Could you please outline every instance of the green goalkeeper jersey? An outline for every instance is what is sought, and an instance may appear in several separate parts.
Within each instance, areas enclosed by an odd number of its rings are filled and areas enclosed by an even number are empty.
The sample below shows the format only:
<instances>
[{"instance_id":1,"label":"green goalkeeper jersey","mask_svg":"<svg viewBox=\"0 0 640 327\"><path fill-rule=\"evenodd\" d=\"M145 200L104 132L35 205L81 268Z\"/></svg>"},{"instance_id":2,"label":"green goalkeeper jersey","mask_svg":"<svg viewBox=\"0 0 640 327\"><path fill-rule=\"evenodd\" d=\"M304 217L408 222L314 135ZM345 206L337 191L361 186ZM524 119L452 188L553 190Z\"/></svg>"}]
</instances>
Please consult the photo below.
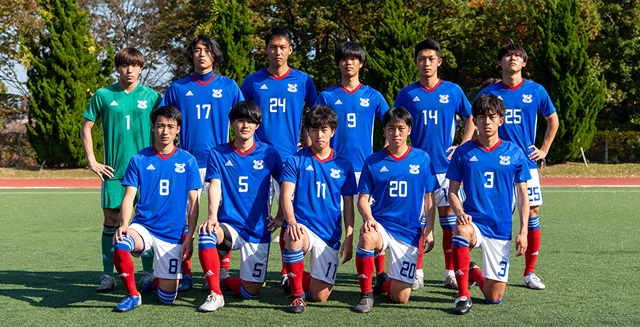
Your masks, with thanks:
<instances>
[{"instance_id":1,"label":"green goalkeeper jersey","mask_svg":"<svg viewBox=\"0 0 640 327\"><path fill-rule=\"evenodd\" d=\"M159 103L161 99L160 95L151 88L138 84L135 89L128 93L124 92L118 82L97 90L87 107L83 115L86 119L96 122L100 117L102 121L102 132L104 144L104 164L114 168L114 179L122 179L130 159L134 154L151 145L151 128L150 113Z\"/></svg>"}]
</instances>

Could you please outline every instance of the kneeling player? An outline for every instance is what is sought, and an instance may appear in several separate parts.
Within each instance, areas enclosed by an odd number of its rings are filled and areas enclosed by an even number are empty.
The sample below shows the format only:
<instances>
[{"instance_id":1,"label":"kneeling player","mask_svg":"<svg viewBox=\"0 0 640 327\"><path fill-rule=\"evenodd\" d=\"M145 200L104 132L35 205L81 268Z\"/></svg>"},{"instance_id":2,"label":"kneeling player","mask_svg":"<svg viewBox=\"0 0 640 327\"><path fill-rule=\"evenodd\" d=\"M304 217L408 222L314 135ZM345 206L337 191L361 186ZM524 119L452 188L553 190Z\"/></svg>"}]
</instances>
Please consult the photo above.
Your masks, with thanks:
<instances>
[{"instance_id":1,"label":"kneeling player","mask_svg":"<svg viewBox=\"0 0 640 327\"><path fill-rule=\"evenodd\" d=\"M267 144L254 141L254 135L262 120L262 112L254 102L243 101L234 105L229 113L229 119L235 133L235 141L217 146L210 151L205 180L211 184L208 191L209 205L209 218L199 226L198 252L210 293L204 304L198 310L207 312L216 310L225 304L221 293L220 286L231 289L235 293L248 300L256 299L266 278L267 263L271 238L270 233L279 228L280 219L271 220L269 212L269 191L271 178L279 180L282 169L282 162L276 150ZM230 277L227 269L221 266L219 252L223 256L234 250L241 250L240 277Z\"/></svg>"},{"instance_id":2,"label":"kneeling player","mask_svg":"<svg viewBox=\"0 0 640 327\"><path fill-rule=\"evenodd\" d=\"M520 215L520 231L515 241L516 256L524 254L527 247L527 226L529 215L529 204L527 192L527 181L531 178L527 164L527 159L523 151L513 143L501 140L498 135L498 129L503 123L506 110L502 100L493 95L481 95L475 101L472 107L473 120L479 131L478 140L467 142L456 149L446 176L450 180L449 197L451 206L457 217L452 244L452 258L459 288L454 310L456 314L467 314L472 306L468 284L469 280L477 283L485 296L486 301L491 304L500 304L503 298L509 271L512 222L514 183L518 194L518 207ZM482 248L483 272L470 259L469 250L478 247ZM458 190L461 183L465 184L466 200L464 204L464 211L458 196Z\"/></svg>"},{"instance_id":3,"label":"kneeling player","mask_svg":"<svg viewBox=\"0 0 640 327\"><path fill-rule=\"evenodd\" d=\"M296 153L287 160L281 179L282 183L281 197L285 218L288 226L285 233L285 248L283 252L283 261L291 288L292 302L289 307L289 312L302 313L305 306L305 291L309 291L309 301L325 302L331 293L336 277L339 257L338 248L344 264L352 258L354 213L353 197L356 193L356 181L352 164L345 157L336 154L330 146L330 141L336 130L338 123L338 119L334 111L327 106L316 105L306 114L303 122L311 140L311 146ZM344 220L346 231L345 241L340 248L340 239L342 234L341 221L341 195L344 201ZM310 252L310 274L304 271L304 255Z\"/></svg>"},{"instance_id":4,"label":"kneeling player","mask_svg":"<svg viewBox=\"0 0 640 327\"><path fill-rule=\"evenodd\" d=\"M129 254L137 257L152 248L156 263L154 274L157 279L153 282L158 288L158 295L161 302L167 304L173 303L177 294L178 281L182 277L181 262L190 258L193 248L192 240L197 220L194 209L197 204L197 190L202 187L196 160L191 154L176 147L174 141L180 129L182 118L181 113L173 105L157 107L151 113L153 137L153 147L146 148L132 157L126 170L122 184L127 188L121 206L121 214L122 224L114 236L114 264L128 294L116 307L116 311L129 311L140 305L142 301L136 287L133 262ZM138 188L140 189L140 198L136 206L135 222L129 225L133 208L133 204ZM183 243L183 230L188 216L189 223L188 238Z\"/></svg>"},{"instance_id":5,"label":"kneeling player","mask_svg":"<svg viewBox=\"0 0 640 327\"><path fill-rule=\"evenodd\" d=\"M370 312L374 303L372 291L377 293L386 292L394 302L407 303L409 299L416 272L419 242L422 235L420 220L424 204L427 215L426 229L424 232L425 252L432 251L434 244L433 228L435 211L433 191L438 187L436 176L430 158L425 151L407 146L407 138L410 134L413 118L403 106L386 111L383 120L384 131L389 145L366 159L358 186L359 195L358 208L365 222L360 231L360 238L356 253L356 265L361 291L361 298L355 308L356 312L363 313ZM374 267L374 254L385 251L388 247L390 253L389 278L385 272L378 275L373 290L371 286Z\"/></svg>"}]
</instances>

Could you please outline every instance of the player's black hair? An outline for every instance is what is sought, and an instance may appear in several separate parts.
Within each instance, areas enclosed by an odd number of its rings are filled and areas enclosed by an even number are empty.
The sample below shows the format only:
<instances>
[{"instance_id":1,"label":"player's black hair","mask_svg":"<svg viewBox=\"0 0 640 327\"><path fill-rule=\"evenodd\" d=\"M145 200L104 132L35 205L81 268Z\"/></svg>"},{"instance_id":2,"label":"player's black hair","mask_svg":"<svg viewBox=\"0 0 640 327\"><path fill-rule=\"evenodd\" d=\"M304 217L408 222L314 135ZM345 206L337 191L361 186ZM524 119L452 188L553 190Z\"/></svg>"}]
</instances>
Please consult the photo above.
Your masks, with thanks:
<instances>
[{"instance_id":1,"label":"player's black hair","mask_svg":"<svg viewBox=\"0 0 640 327\"><path fill-rule=\"evenodd\" d=\"M313 128L321 128L326 126L334 130L338 127L338 118L333 109L326 106L320 105L315 105L305 114L303 122L304 128L308 129Z\"/></svg>"},{"instance_id":2,"label":"player's black hair","mask_svg":"<svg viewBox=\"0 0 640 327\"><path fill-rule=\"evenodd\" d=\"M144 67L145 63L144 56L140 51L135 48L131 47L127 47L122 49L117 52L114 59L114 63L116 68L124 65L137 65L142 68Z\"/></svg>"},{"instance_id":3,"label":"player's black hair","mask_svg":"<svg viewBox=\"0 0 640 327\"><path fill-rule=\"evenodd\" d=\"M246 119L256 124L256 125L260 125L262 120L262 112L259 106L252 101L247 100L236 103L234 106L233 104L228 116L231 123L232 122L237 119Z\"/></svg>"},{"instance_id":4,"label":"player's black hair","mask_svg":"<svg viewBox=\"0 0 640 327\"><path fill-rule=\"evenodd\" d=\"M197 43L199 42L203 44L209 51L213 59L213 69L218 71L220 64L224 61L223 54L221 48L217 42L212 38L204 34L199 34L186 48L186 53L189 63L193 66L193 59L194 54L193 52Z\"/></svg>"},{"instance_id":5,"label":"player's black hair","mask_svg":"<svg viewBox=\"0 0 640 327\"><path fill-rule=\"evenodd\" d=\"M431 50L435 51L438 58L441 58L441 48L438 42L432 39L427 38L423 40L416 44L414 51L414 60L418 58L417 57L420 51L425 50Z\"/></svg>"},{"instance_id":6,"label":"player's black hair","mask_svg":"<svg viewBox=\"0 0 640 327\"><path fill-rule=\"evenodd\" d=\"M337 64L339 64L341 60L345 60L351 58L356 58L362 63L364 69L364 63L366 62L366 58L365 53L362 47L358 44L354 42L348 41L344 42L337 47L334 53L334 58Z\"/></svg>"},{"instance_id":7,"label":"player's black hair","mask_svg":"<svg viewBox=\"0 0 640 327\"><path fill-rule=\"evenodd\" d=\"M486 116L494 113L499 115L499 117L504 117L506 113L506 109L504 104L502 100L496 96L492 95L482 94L475 100L472 106L472 114L474 118L476 118L481 115Z\"/></svg>"},{"instance_id":8,"label":"player's black hair","mask_svg":"<svg viewBox=\"0 0 640 327\"><path fill-rule=\"evenodd\" d=\"M407 126L412 127L413 123L413 119L410 113L403 107L394 107L386 112L383 118L383 127L386 128L387 124L391 122L404 121Z\"/></svg>"},{"instance_id":9,"label":"player's black hair","mask_svg":"<svg viewBox=\"0 0 640 327\"><path fill-rule=\"evenodd\" d=\"M162 116L170 120L175 119L177 123L177 126L181 126L182 120L182 115L180 111L176 107L172 105L166 105L164 106L160 106L152 110L150 116L152 125L153 123L154 125L158 116Z\"/></svg>"},{"instance_id":10,"label":"player's black hair","mask_svg":"<svg viewBox=\"0 0 640 327\"><path fill-rule=\"evenodd\" d=\"M504 46L498 51L497 58L497 62L501 62L503 58L507 55L517 55L521 57L523 59L524 63L526 63L528 59L528 55L526 51L523 46L520 45L515 43L511 43Z\"/></svg>"},{"instance_id":11,"label":"player's black hair","mask_svg":"<svg viewBox=\"0 0 640 327\"><path fill-rule=\"evenodd\" d=\"M289 30L283 27L275 26L268 30L265 36L265 47L268 47L270 41L276 38L282 38L286 39L290 46L292 46L292 36Z\"/></svg>"}]
</instances>

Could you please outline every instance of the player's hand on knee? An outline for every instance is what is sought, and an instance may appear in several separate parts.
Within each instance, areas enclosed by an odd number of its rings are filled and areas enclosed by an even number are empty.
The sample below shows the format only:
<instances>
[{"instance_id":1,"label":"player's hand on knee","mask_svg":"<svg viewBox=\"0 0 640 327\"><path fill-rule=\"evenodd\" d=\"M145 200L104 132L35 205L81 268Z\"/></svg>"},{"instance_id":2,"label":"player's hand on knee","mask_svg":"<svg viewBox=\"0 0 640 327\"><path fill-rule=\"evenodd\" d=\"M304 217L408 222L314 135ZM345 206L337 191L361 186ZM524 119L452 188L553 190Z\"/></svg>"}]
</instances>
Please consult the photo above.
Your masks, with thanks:
<instances>
[{"instance_id":1,"label":"player's hand on knee","mask_svg":"<svg viewBox=\"0 0 640 327\"><path fill-rule=\"evenodd\" d=\"M374 231L378 231L378 226L376 221L372 219L369 219L363 224L360 230L360 235L361 235L367 232Z\"/></svg>"},{"instance_id":2,"label":"player's hand on knee","mask_svg":"<svg viewBox=\"0 0 640 327\"><path fill-rule=\"evenodd\" d=\"M460 225L464 225L469 224L472 222L472 217L469 215L465 213L461 213L463 214L457 215L456 224Z\"/></svg>"},{"instance_id":3,"label":"player's hand on knee","mask_svg":"<svg viewBox=\"0 0 640 327\"><path fill-rule=\"evenodd\" d=\"M267 230L271 233L275 232L278 228L281 228L283 221L277 217L275 218L269 216L266 218L268 222L267 226Z\"/></svg>"},{"instance_id":4,"label":"player's hand on knee","mask_svg":"<svg viewBox=\"0 0 640 327\"><path fill-rule=\"evenodd\" d=\"M115 244L121 242L124 238L128 237L128 226L124 225L119 227L113 237L113 244Z\"/></svg>"},{"instance_id":5,"label":"player's hand on knee","mask_svg":"<svg viewBox=\"0 0 640 327\"><path fill-rule=\"evenodd\" d=\"M292 223L294 224L289 224L286 232L288 235L291 241L295 242L301 239L303 234L304 234L304 230L303 226L297 223Z\"/></svg>"},{"instance_id":6,"label":"player's hand on knee","mask_svg":"<svg viewBox=\"0 0 640 327\"><path fill-rule=\"evenodd\" d=\"M90 161L89 166L90 170L97 174L102 181L104 181L103 175L109 178L114 178L114 173L113 175L114 170L112 167L95 162L91 163Z\"/></svg>"},{"instance_id":7,"label":"player's hand on knee","mask_svg":"<svg viewBox=\"0 0 640 327\"><path fill-rule=\"evenodd\" d=\"M515 250L517 251L516 256L517 257L521 255L525 254L528 244L527 235L519 234L516 236L515 245Z\"/></svg>"},{"instance_id":8,"label":"player's hand on knee","mask_svg":"<svg viewBox=\"0 0 640 327\"><path fill-rule=\"evenodd\" d=\"M205 234L210 235L215 232L216 228L218 227L219 223L216 219L211 219L211 218L205 221L199 226L197 231L198 235L202 235Z\"/></svg>"},{"instance_id":9,"label":"player's hand on knee","mask_svg":"<svg viewBox=\"0 0 640 327\"><path fill-rule=\"evenodd\" d=\"M182 246L182 253L183 253L182 257L182 261L186 261L190 259L192 257L193 251L193 243L188 241L185 241Z\"/></svg>"},{"instance_id":10,"label":"player's hand on knee","mask_svg":"<svg viewBox=\"0 0 640 327\"><path fill-rule=\"evenodd\" d=\"M435 239L433 233L434 232L431 232L426 235L425 235L423 243L424 253L429 253L435 246Z\"/></svg>"}]
</instances>

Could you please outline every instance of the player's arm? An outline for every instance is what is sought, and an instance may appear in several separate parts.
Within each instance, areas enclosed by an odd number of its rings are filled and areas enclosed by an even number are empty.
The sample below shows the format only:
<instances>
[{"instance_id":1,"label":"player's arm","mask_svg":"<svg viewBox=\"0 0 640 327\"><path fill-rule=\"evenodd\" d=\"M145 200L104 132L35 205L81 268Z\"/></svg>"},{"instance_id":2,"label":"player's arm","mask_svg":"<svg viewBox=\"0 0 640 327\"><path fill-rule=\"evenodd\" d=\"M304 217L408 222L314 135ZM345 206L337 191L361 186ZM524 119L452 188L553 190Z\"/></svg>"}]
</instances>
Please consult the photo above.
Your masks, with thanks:
<instances>
[{"instance_id":1,"label":"player's arm","mask_svg":"<svg viewBox=\"0 0 640 327\"><path fill-rule=\"evenodd\" d=\"M303 226L297 223L294 213L294 209L292 201L293 194L295 190L295 184L291 182L287 181L283 181L281 185L281 202L283 209L284 218L288 225L286 233L292 241L296 241L300 240L304 232Z\"/></svg>"},{"instance_id":2,"label":"player's arm","mask_svg":"<svg viewBox=\"0 0 640 327\"><path fill-rule=\"evenodd\" d=\"M345 230L345 238L340 250L340 256L343 256L342 264L343 264L351 260L353 255L353 240L354 218L354 200L352 195L348 196L343 196L343 200L344 206L343 215Z\"/></svg>"},{"instance_id":3,"label":"player's arm","mask_svg":"<svg viewBox=\"0 0 640 327\"><path fill-rule=\"evenodd\" d=\"M198 216L196 213L196 206L198 206L198 189L193 190L189 190L188 197L187 215L188 229L187 239L184 242L182 248L182 254L183 252L182 261L190 260L193 252L193 243L196 226L198 220Z\"/></svg>"},{"instance_id":4,"label":"player's arm","mask_svg":"<svg viewBox=\"0 0 640 327\"><path fill-rule=\"evenodd\" d=\"M424 232L424 253L428 253L434 248L435 242L434 234L435 212L435 197L433 192L430 192L424 195L424 211L426 215L426 224Z\"/></svg>"},{"instance_id":5,"label":"player's arm","mask_svg":"<svg viewBox=\"0 0 640 327\"><path fill-rule=\"evenodd\" d=\"M530 208L529 199L527 188L527 182L523 182L521 183L517 183L516 186L518 194L518 206L520 221L520 233L516 237L515 244L515 248L517 252L516 257L524 254L526 250L528 245L527 240L529 213Z\"/></svg>"},{"instance_id":6,"label":"player's arm","mask_svg":"<svg viewBox=\"0 0 640 327\"><path fill-rule=\"evenodd\" d=\"M468 116L470 117L465 118L465 125L463 135L463 137L460 144L463 144L473 139L476 129L472 116ZM447 157L448 161L449 159L450 161L457 146L451 146L445 151L447 152L451 151Z\"/></svg>"},{"instance_id":7,"label":"player's arm","mask_svg":"<svg viewBox=\"0 0 640 327\"><path fill-rule=\"evenodd\" d=\"M359 193L358 209L364 221L364 223L360 230L360 235L366 232L373 230L378 231L377 223L373 217L371 210L370 202L371 194Z\"/></svg>"},{"instance_id":8,"label":"player's arm","mask_svg":"<svg viewBox=\"0 0 640 327\"><path fill-rule=\"evenodd\" d=\"M80 132L80 136L82 143L84 151L90 170L97 174L102 181L104 181L103 175L104 175L112 179L114 170L112 167L98 163L95 158L93 150L93 143L91 131L94 126L95 126L95 122L88 119L84 118L81 128Z\"/></svg>"},{"instance_id":9,"label":"player's arm","mask_svg":"<svg viewBox=\"0 0 640 327\"><path fill-rule=\"evenodd\" d=\"M208 192L208 219L201 224L198 228L198 235L207 233L206 234L210 235L215 232L215 231L218 226L218 218L217 218L221 196L221 180L216 178L210 180L210 184Z\"/></svg>"},{"instance_id":10,"label":"player's arm","mask_svg":"<svg viewBox=\"0 0 640 327\"><path fill-rule=\"evenodd\" d=\"M122 201L120 210L121 224L117 230L113 238L113 244L122 241L124 235L128 235L129 222L132 216L133 210L134 202L137 192L137 188L133 186L126 186L124 196Z\"/></svg>"},{"instance_id":11,"label":"player's arm","mask_svg":"<svg viewBox=\"0 0 640 327\"><path fill-rule=\"evenodd\" d=\"M284 218L283 209L281 202L280 196L276 197L278 201L278 206L275 218L271 217L271 215L268 216L267 219L269 221L267 225L267 229L270 233L274 233L277 229L282 227L282 223L284 222ZM281 189L282 187L282 183L279 183L280 187ZM271 211L271 206L270 208L270 213Z\"/></svg>"},{"instance_id":12,"label":"player's arm","mask_svg":"<svg viewBox=\"0 0 640 327\"><path fill-rule=\"evenodd\" d=\"M559 121L557 113L554 113L546 117L545 118L547 122L547 127L545 133L544 139L542 145L539 149L532 145L528 147L535 150L529 154L529 158L535 161L545 159L549 151L557 132L559 125Z\"/></svg>"},{"instance_id":13,"label":"player's arm","mask_svg":"<svg viewBox=\"0 0 640 327\"><path fill-rule=\"evenodd\" d=\"M471 215L467 215L464 211L462 207L461 201L458 197L459 188L460 186L460 182L452 180L450 180L450 183L448 197L450 206L456 215L457 216L456 223L457 224L463 225L471 223L472 219Z\"/></svg>"}]
</instances>

